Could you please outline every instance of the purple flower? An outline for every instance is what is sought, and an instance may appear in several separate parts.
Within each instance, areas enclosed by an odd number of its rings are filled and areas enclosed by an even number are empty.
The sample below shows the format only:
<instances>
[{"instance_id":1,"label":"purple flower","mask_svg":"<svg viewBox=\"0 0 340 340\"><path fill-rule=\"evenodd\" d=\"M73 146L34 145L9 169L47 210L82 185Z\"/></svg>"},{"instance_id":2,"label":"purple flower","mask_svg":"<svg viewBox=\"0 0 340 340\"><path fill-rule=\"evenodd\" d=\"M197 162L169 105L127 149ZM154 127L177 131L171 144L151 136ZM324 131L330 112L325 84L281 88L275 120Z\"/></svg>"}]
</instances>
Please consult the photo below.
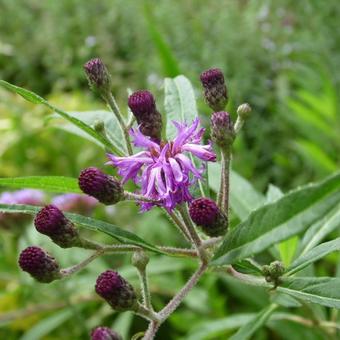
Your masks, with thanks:
<instances>
[{"instance_id":1,"label":"purple flower","mask_svg":"<svg viewBox=\"0 0 340 340\"><path fill-rule=\"evenodd\" d=\"M72 212L88 215L92 213L93 210L99 202L95 198L85 195L71 193L69 194L64 194L56 196L52 199L52 204L58 208L63 211Z\"/></svg>"},{"instance_id":2,"label":"purple flower","mask_svg":"<svg viewBox=\"0 0 340 340\"><path fill-rule=\"evenodd\" d=\"M216 161L216 156L212 149L211 145L199 145L205 129L199 127L199 120L197 117L190 126L184 123L173 122L178 131L177 137L172 141L157 143L141 133L139 129L129 131L134 140L134 146L146 149L134 155L126 157L118 157L108 153L109 162L108 163L118 168L118 172L122 177L122 184L131 179L137 184L141 186L141 194L149 198L157 200L161 200L162 204L166 209L171 210L178 204L193 200L188 188L198 179L201 179L204 168L197 169L191 159L190 154L204 161ZM142 203L142 212L149 209L156 203Z\"/></svg>"}]
</instances>

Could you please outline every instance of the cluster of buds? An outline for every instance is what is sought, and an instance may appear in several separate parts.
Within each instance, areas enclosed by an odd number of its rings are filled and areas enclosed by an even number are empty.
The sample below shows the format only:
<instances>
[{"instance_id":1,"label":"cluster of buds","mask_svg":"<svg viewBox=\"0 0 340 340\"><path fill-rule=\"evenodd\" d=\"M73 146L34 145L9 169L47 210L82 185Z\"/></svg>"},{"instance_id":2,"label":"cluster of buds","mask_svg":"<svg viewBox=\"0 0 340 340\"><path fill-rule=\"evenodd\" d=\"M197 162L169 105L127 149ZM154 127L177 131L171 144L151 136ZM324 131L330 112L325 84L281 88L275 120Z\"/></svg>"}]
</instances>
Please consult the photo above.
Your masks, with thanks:
<instances>
[{"instance_id":1,"label":"cluster of buds","mask_svg":"<svg viewBox=\"0 0 340 340\"><path fill-rule=\"evenodd\" d=\"M228 226L228 220L226 215L222 213L216 204L212 199L206 198L197 198L190 204L189 211L191 218L197 226L201 227L204 232L209 236L214 237L223 235L226 233Z\"/></svg>"},{"instance_id":2,"label":"cluster of buds","mask_svg":"<svg viewBox=\"0 0 340 340\"><path fill-rule=\"evenodd\" d=\"M141 90L133 93L128 99L128 105L130 109L136 118L137 122L140 126L140 130L143 134L143 135L151 137L155 141L160 142L161 138L162 126L162 118L159 112L156 107L155 100L153 96L149 91L145 90Z\"/></svg>"},{"instance_id":3,"label":"cluster of buds","mask_svg":"<svg viewBox=\"0 0 340 340\"><path fill-rule=\"evenodd\" d=\"M280 277L284 274L285 270L284 266L283 266L282 262L278 261L275 261L267 265L262 266L262 270L263 276L264 276L266 281L274 283L275 288L279 285L280 281Z\"/></svg>"},{"instance_id":4,"label":"cluster of buds","mask_svg":"<svg viewBox=\"0 0 340 340\"><path fill-rule=\"evenodd\" d=\"M87 196L65 195L55 198L54 203L43 208L37 213L34 222L37 231L45 235L62 248L77 247L98 250L92 257L96 257L113 248L97 244L82 238L74 224L60 210L71 210L77 200L77 207L84 205L90 210L98 201L106 205L112 205L132 196L141 206L143 212L154 206L163 206L170 214L176 207L180 216L178 226L182 229L183 233L197 248L196 255L200 258L202 265L206 266L209 255L196 231L192 222L210 237L218 237L226 234L228 227L228 191L224 191L218 200L218 204L212 199L203 197L194 199L190 190L192 184L197 180L201 180L204 169L197 167L190 157L195 157L204 162L217 160L211 144L201 145L204 130L200 127L198 117L190 124L186 122L173 122L179 133L172 141L161 141L162 117L156 107L155 99L149 91L141 90L133 93L128 99L128 105L138 123L138 129L128 129L111 94L111 79L107 69L99 58L88 61L84 66L90 87L101 95L111 108L122 128L127 147L128 155L122 156L108 154L109 164L114 166L121 177L121 181L92 166L81 171L78 180L79 187ZM136 250L132 257L132 263L137 269L140 275L143 289L143 304L139 303L133 286L114 270L107 270L98 276L95 286L96 293L117 311L133 311L144 316L150 320L158 320L161 313L155 313L152 308L145 271L149 258L142 250ZM211 140L224 151L229 150L235 138L238 122L234 125L228 112L224 111L228 101L228 94L222 71L218 69L211 69L202 73L200 78L204 89L205 100L214 111L211 117ZM39 247L28 247L20 253L19 266L37 280L46 283L62 278L90 262L86 261L68 269L61 270L55 259ZM277 283L284 270L281 264L275 262L262 268L267 281ZM92 340L120 340L119 334L106 327L96 327L91 334ZM124 192L123 186L129 179L142 186L139 194ZM238 118L243 121L249 116L250 108L248 104L243 104L237 109ZM105 135L105 127L101 120L95 124L95 131ZM134 145L146 149L134 155L129 134L134 138ZM187 203L189 207L189 217L186 209L178 208ZM222 184L230 183L226 179Z\"/></svg>"}]
</instances>

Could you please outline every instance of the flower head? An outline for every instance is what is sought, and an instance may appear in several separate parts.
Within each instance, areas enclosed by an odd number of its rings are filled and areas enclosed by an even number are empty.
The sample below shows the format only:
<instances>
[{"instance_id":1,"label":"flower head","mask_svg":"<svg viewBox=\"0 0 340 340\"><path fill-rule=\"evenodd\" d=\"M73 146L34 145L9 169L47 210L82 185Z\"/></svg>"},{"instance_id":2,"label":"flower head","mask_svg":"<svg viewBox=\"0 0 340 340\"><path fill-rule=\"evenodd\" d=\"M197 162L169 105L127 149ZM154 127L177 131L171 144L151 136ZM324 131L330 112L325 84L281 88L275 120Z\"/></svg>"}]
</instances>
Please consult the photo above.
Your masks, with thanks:
<instances>
[{"instance_id":1,"label":"flower head","mask_svg":"<svg viewBox=\"0 0 340 340\"><path fill-rule=\"evenodd\" d=\"M109 73L106 67L100 58L95 58L90 60L84 64L84 68L89 84L90 88L95 91L96 91L104 97L105 97L110 93L111 89L111 78Z\"/></svg>"},{"instance_id":2,"label":"flower head","mask_svg":"<svg viewBox=\"0 0 340 340\"><path fill-rule=\"evenodd\" d=\"M127 310L131 310L135 308L137 303L137 300L135 292L132 286L122 277L116 272L111 270L107 270L98 276L95 287L97 294L107 301L113 309L121 311Z\"/></svg>"},{"instance_id":3,"label":"flower head","mask_svg":"<svg viewBox=\"0 0 340 340\"><path fill-rule=\"evenodd\" d=\"M224 110L228 100L227 90L223 74L221 70L217 68L213 68L215 69L210 69L205 71L200 75L200 79L204 89L204 96L207 103L214 111Z\"/></svg>"},{"instance_id":4,"label":"flower head","mask_svg":"<svg viewBox=\"0 0 340 340\"><path fill-rule=\"evenodd\" d=\"M212 199L206 198L205 197L196 199L190 204L189 211L192 220L199 226L200 226L205 233L210 236L219 236L225 234L228 225L227 218L220 210L216 204Z\"/></svg>"},{"instance_id":5,"label":"flower head","mask_svg":"<svg viewBox=\"0 0 340 340\"><path fill-rule=\"evenodd\" d=\"M98 203L98 202L95 198L85 195L71 193L69 194L64 194L56 196L52 199L52 204L58 208L63 211L68 211L87 215L91 214L91 213Z\"/></svg>"},{"instance_id":6,"label":"flower head","mask_svg":"<svg viewBox=\"0 0 340 340\"><path fill-rule=\"evenodd\" d=\"M80 174L78 180L80 189L85 193L97 199L102 203L109 205L114 204L124 199L124 192L120 182L115 179L115 178L104 173L99 169L94 167L90 167L83 170Z\"/></svg>"},{"instance_id":7,"label":"flower head","mask_svg":"<svg viewBox=\"0 0 340 340\"><path fill-rule=\"evenodd\" d=\"M56 279L60 278L60 269L58 264L55 259L39 247L32 246L25 249L20 253L19 260L19 265L23 271L27 272L39 282L48 283Z\"/></svg>"},{"instance_id":8,"label":"flower head","mask_svg":"<svg viewBox=\"0 0 340 340\"><path fill-rule=\"evenodd\" d=\"M73 223L66 218L60 209L53 205L47 205L39 211L35 218L34 223L37 230L39 232L50 237L53 241L61 247L66 248L78 245L80 239L79 234Z\"/></svg>"},{"instance_id":9,"label":"flower head","mask_svg":"<svg viewBox=\"0 0 340 340\"><path fill-rule=\"evenodd\" d=\"M222 111L214 112L211 117L211 135L212 139L216 144L222 148L226 148L230 147L234 140L235 136L233 125L231 118L228 112Z\"/></svg>"},{"instance_id":10,"label":"flower head","mask_svg":"<svg viewBox=\"0 0 340 340\"><path fill-rule=\"evenodd\" d=\"M195 156L204 161L216 161L216 156L212 150L211 145L200 145L204 129L199 127L199 120L197 117L191 125L183 123L173 122L179 133L173 141L163 142L159 144L142 134L140 130L131 130L130 134L134 137L134 146L144 148L144 150L132 156L126 157L118 157L108 153L109 163L118 168L118 172L122 177L123 184L130 179L141 186L141 194L148 198L162 201L162 204L166 209L171 210L178 204L191 201L192 197L189 191L190 186L198 179L201 179L204 168L197 169L192 161L190 156ZM150 209L156 203L142 203L142 210Z\"/></svg>"},{"instance_id":11,"label":"flower head","mask_svg":"<svg viewBox=\"0 0 340 340\"><path fill-rule=\"evenodd\" d=\"M143 134L150 137L155 140L159 142L161 138L162 124L162 119L161 114L157 111L154 97L149 91L145 90L140 90L135 92L129 97L128 101L128 105L131 110L136 118L140 129Z\"/></svg>"},{"instance_id":12,"label":"flower head","mask_svg":"<svg viewBox=\"0 0 340 340\"><path fill-rule=\"evenodd\" d=\"M119 334L107 327L98 327L94 329L93 329L91 333L91 340L122 340L121 336Z\"/></svg>"}]
</instances>

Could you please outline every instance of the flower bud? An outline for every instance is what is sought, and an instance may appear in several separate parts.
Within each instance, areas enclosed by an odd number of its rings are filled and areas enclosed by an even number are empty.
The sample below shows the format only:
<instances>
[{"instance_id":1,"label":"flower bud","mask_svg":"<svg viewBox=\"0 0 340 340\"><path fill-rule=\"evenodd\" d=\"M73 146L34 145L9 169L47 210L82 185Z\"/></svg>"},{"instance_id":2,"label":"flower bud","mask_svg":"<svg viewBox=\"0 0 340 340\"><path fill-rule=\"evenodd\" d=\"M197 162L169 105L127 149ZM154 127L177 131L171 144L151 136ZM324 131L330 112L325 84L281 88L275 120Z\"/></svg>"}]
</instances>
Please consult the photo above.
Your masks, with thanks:
<instances>
[{"instance_id":1,"label":"flower bud","mask_svg":"<svg viewBox=\"0 0 340 340\"><path fill-rule=\"evenodd\" d=\"M27 272L38 281L44 283L48 283L61 277L60 270L59 266L55 259L47 253L42 249L34 246L30 246L21 252L19 258L19 265L23 271Z\"/></svg>"},{"instance_id":2,"label":"flower bud","mask_svg":"<svg viewBox=\"0 0 340 340\"><path fill-rule=\"evenodd\" d=\"M93 167L90 167L83 170L80 174L78 180L80 189L85 193L93 197L94 197L102 203L107 205L111 205L116 203L124 199L124 191L119 181L118 181L113 177L106 174L97 168Z\"/></svg>"},{"instance_id":3,"label":"flower bud","mask_svg":"<svg viewBox=\"0 0 340 340\"><path fill-rule=\"evenodd\" d=\"M283 266L282 262L278 261L273 261L275 262L270 263L270 265L266 265L262 266L262 273L265 278L266 282L273 282L276 287L278 285L280 281L280 277L284 274L285 270L284 266Z\"/></svg>"},{"instance_id":4,"label":"flower bud","mask_svg":"<svg viewBox=\"0 0 340 340\"><path fill-rule=\"evenodd\" d=\"M243 103L245 104L241 104L237 109L237 113L239 117L243 120L247 119L249 117L252 110L249 104L247 103Z\"/></svg>"},{"instance_id":5,"label":"flower bud","mask_svg":"<svg viewBox=\"0 0 340 340\"><path fill-rule=\"evenodd\" d=\"M200 75L200 79L204 89L204 95L206 103L215 111L219 111L224 109L228 101L227 89L225 83L224 77L222 71L217 68L213 69L210 69L204 72Z\"/></svg>"},{"instance_id":6,"label":"flower bud","mask_svg":"<svg viewBox=\"0 0 340 340\"><path fill-rule=\"evenodd\" d=\"M140 129L143 134L152 138L156 140L160 141L161 137L162 125L162 119L161 115L157 110L154 97L149 91L145 90L135 91L129 98L128 101L128 105L137 120L137 122L140 126Z\"/></svg>"},{"instance_id":7,"label":"flower bud","mask_svg":"<svg viewBox=\"0 0 340 340\"><path fill-rule=\"evenodd\" d=\"M98 327L94 329L93 329L91 333L91 340L122 340L122 338L119 334L107 327Z\"/></svg>"},{"instance_id":8,"label":"flower bud","mask_svg":"<svg viewBox=\"0 0 340 340\"><path fill-rule=\"evenodd\" d=\"M222 148L226 148L230 147L234 140L235 136L233 125L231 118L228 112L222 111L218 112L213 112L211 119L211 137L214 143L215 143Z\"/></svg>"},{"instance_id":9,"label":"flower bud","mask_svg":"<svg viewBox=\"0 0 340 340\"><path fill-rule=\"evenodd\" d=\"M116 272L111 270L107 270L98 276L95 287L96 293L108 302L112 308L119 311L132 310L136 309L137 305L137 300L135 292L132 286L123 278Z\"/></svg>"},{"instance_id":10,"label":"flower bud","mask_svg":"<svg viewBox=\"0 0 340 340\"><path fill-rule=\"evenodd\" d=\"M149 257L144 251L140 250L134 252L131 259L132 265L136 267L139 271L140 270L144 271L149 261Z\"/></svg>"},{"instance_id":11,"label":"flower bud","mask_svg":"<svg viewBox=\"0 0 340 340\"><path fill-rule=\"evenodd\" d=\"M90 88L94 91L99 93L102 97L106 97L110 94L111 90L111 77L106 67L100 58L94 58L84 64L84 68L89 84Z\"/></svg>"},{"instance_id":12,"label":"flower bud","mask_svg":"<svg viewBox=\"0 0 340 340\"><path fill-rule=\"evenodd\" d=\"M228 223L227 216L222 213L216 204L212 199L206 198L200 198L193 200L189 208L189 212L191 217L195 224L201 227L204 232L208 235L212 237L224 235L227 231Z\"/></svg>"},{"instance_id":13,"label":"flower bud","mask_svg":"<svg viewBox=\"0 0 340 340\"><path fill-rule=\"evenodd\" d=\"M56 206L52 205L47 205L39 211L35 218L34 223L37 230L39 232L50 237L56 244L63 248L67 248L79 245L81 241L80 240L79 234L73 223L66 218L62 212Z\"/></svg>"}]
</instances>

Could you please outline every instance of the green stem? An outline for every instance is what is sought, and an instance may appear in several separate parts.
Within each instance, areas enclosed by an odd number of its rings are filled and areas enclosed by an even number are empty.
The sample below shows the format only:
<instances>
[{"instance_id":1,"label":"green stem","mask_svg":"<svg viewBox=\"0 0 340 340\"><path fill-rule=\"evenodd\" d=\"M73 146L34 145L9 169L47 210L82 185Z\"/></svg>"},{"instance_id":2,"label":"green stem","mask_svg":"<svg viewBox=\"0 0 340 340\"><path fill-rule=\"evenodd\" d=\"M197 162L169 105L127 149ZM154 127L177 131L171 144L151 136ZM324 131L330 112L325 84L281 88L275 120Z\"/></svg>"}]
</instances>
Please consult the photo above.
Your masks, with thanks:
<instances>
[{"instance_id":1,"label":"green stem","mask_svg":"<svg viewBox=\"0 0 340 340\"><path fill-rule=\"evenodd\" d=\"M175 212L167 212L164 208L164 210L166 213L168 218L184 237L190 244L192 242L191 238L183 221L177 215Z\"/></svg>"},{"instance_id":2,"label":"green stem","mask_svg":"<svg viewBox=\"0 0 340 340\"><path fill-rule=\"evenodd\" d=\"M151 311L153 311L153 309L151 301L151 297L149 289L148 280L146 273L146 268L142 269L137 268L140 280L141 286L142 295L143 299L143 303L146 308Z\"/></svg>"},{"instance_id":3,"label":"green stem","mask_svg":"<svg viewBox=\"0 0 340 340\"><path fill-rule=\"evenodd\" d=\"M221 189L219 189L223 192L219 195L221 196L220 208L228 217L229 215L229 188L230 166L231 149L226 149L221 151L222 172L221 173Z\"/></svg>"},{"instance_id":4,"label":"green stem","mask_svg":"<svg viewBox=\"0 0 340 340\"><path fill-rule=\"evenodd\" d=\"M112 94L110 94L105 98L107 102L107 103L111 109L117 119L121 129L123 133L129 155L133 154L132 146L130 140L128 130L122 117L121 113L117 104Z\"/></svg>"},{"instance_id":5,"label":"green stem","mask_svg":"<svg viewBox=\"0 0 340 340\"><path fill-rule=\"evenodd\" d=\"M178 209L185 224L186 228L186 229L196 248L200 258L203 263L207 263L208 259L207 260L207 255L203 247L202 246L202 241L197 233L192 221L189 215L186 205L179 205L177 209Z\"/></svg>"}]
</instances>

